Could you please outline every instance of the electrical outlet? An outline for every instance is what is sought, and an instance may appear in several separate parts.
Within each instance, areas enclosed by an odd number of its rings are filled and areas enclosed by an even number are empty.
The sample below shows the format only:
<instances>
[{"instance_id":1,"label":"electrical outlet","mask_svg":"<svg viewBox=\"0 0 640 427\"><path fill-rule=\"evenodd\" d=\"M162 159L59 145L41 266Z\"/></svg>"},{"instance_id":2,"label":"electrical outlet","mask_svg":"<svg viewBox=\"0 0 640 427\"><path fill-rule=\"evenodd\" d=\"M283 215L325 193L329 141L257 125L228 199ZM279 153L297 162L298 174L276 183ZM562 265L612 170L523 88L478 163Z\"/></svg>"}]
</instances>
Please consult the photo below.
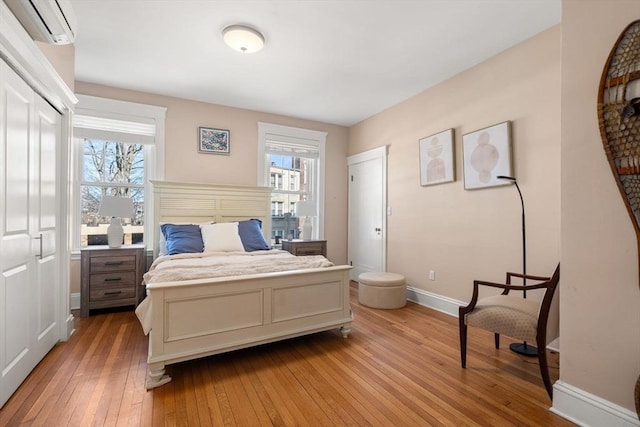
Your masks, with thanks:
<instances>
[{"instance_id":1,"label":"electrical outlet","mask_svg":"<svg viewBox=\"0 0 640 427\"><path fill-rule=\"evenodd\" d=\"M435 272L434 270L430 270L429 273L429 279L433 281L435 280Z\"/></svg>"}]
</instances>

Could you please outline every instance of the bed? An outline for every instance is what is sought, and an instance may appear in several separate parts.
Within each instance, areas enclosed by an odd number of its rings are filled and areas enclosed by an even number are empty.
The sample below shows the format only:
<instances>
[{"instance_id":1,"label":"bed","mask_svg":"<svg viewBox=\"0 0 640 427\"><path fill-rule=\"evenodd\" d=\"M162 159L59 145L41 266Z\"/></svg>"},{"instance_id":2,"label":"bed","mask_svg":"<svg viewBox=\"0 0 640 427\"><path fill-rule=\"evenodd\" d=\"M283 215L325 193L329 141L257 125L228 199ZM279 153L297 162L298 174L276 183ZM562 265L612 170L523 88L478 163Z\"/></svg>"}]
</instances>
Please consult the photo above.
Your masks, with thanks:
<instances>
[{"instance_id":1,"label":"bed","mask_svg":"<svg viewBox=\"0 0 640 427\"><path fill-rule=\"evenodd\" d=\"M339 328L344 338L349 335L353 318L349 303L349 265L324 265L292 270L179 280L158 279L145 283L147 296L136 311L149 335L147 389L158 387L172 380L165 372L166 365L294 337ZM260 187L195 184L153 181L154 195L154 232L159 232L160 223L230 223L255 219L262 221L263 235L271 235L270 188ZM154 259L160 253L160 247L157 243L154 249Z\"/></svg>"}]
</instances>

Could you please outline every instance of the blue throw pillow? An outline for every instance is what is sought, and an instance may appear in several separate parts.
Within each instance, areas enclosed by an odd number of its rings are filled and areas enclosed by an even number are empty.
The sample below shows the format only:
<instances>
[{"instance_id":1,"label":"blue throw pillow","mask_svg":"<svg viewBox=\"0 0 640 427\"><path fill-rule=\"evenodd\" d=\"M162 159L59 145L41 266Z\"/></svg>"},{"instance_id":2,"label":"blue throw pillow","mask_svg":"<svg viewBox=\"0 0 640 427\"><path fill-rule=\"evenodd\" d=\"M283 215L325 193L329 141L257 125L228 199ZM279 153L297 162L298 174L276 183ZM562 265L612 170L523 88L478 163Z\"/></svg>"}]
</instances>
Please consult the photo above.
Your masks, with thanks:
<instances>
[{"instance_id":1,"label":"blue throw pillow","mask_svg":"<svg viewBox=\"0 0 640 427\"><path fill-rule=\"evenodd\" d=\"M203 252L204 246L200 229L200 226L195 224L161 224L161 230L166 240L167 254L170 255L185 253L194 253Z\"/></svg>"},{"instance_id":2,"label":"blue throw pillow","mask_svg":"<svg viewBox=\"0 0 640 427\"><path fill-rule=\"evenodd\" d=\"M262 222L258 219L252 219L244 221L238 221L238 233L242 242L244 249L248 252L260 250L269 250L270 248L263 235L261 229Z\"/></svg>"}]
</instances>

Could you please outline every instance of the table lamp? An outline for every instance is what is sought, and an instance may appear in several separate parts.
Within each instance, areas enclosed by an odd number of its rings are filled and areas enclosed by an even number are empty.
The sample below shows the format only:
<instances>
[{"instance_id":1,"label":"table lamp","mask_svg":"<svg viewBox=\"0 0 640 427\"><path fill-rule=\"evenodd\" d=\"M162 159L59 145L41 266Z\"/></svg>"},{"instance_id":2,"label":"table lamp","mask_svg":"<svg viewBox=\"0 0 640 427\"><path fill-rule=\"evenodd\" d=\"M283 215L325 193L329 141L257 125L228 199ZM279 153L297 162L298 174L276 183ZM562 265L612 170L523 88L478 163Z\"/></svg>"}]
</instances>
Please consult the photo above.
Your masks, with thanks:
<instances>
[{"instance_id":1,"label":"table lamp","mask_svg":"<svg viewBox=\"0 0 640 427\"><path fill-rule=\"evenodd\" d=\"M304 216L304 223L301 229L301 236L300 236L302 240L311 240L312 236L312 225L310 217L316 216L316 210L315 203L312 201L305 200L296 202L296 214L299 218Z\"/></svg>"},{"instance_id":2,"label":"table lamp","mask_svg":"<svg viewBox=\"0 0 640 427\"><path fill-rule=\"evenodd\" d=\"M121 218L131 218L133 211L133 199L126 197L104 196L101 201L98 213L99 216L104 216L111 217L110 224L107 230L108 244L110 248L117 248L121 247L123 241L124 231L121 222Z\"/></svg>"}]
</instances>

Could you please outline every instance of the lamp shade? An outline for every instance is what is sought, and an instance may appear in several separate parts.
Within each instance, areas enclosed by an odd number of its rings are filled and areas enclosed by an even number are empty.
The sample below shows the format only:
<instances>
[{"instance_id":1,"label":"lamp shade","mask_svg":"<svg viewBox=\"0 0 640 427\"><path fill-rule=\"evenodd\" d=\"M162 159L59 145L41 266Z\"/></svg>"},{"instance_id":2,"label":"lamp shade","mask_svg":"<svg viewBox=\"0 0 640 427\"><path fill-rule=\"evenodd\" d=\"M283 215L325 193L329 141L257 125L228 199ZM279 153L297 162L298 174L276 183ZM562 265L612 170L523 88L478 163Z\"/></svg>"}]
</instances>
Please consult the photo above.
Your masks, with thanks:
<instances>
[{"instance_id":1,"label":"lamp shade","mask_svg":"<svg viewBox=\"0 0 640 427\"><path fill-rule=\"evenodd\" d=\"M299 217L316 216L316 209L314 201L308 201L300 201L296 202L296 215Z\"/></svg>"},{"instance_id":2,"label":"lamp shade","mask_svg":"<svg viewBox=\"0 0 640 427\"><path fill-rule=\"evenodd\" d=\"M133 213L133 199L126 197L104 196L101 201L98 213L98 215L103 216L125 218L130 218Z\"/></svg>"}]
</instances>

